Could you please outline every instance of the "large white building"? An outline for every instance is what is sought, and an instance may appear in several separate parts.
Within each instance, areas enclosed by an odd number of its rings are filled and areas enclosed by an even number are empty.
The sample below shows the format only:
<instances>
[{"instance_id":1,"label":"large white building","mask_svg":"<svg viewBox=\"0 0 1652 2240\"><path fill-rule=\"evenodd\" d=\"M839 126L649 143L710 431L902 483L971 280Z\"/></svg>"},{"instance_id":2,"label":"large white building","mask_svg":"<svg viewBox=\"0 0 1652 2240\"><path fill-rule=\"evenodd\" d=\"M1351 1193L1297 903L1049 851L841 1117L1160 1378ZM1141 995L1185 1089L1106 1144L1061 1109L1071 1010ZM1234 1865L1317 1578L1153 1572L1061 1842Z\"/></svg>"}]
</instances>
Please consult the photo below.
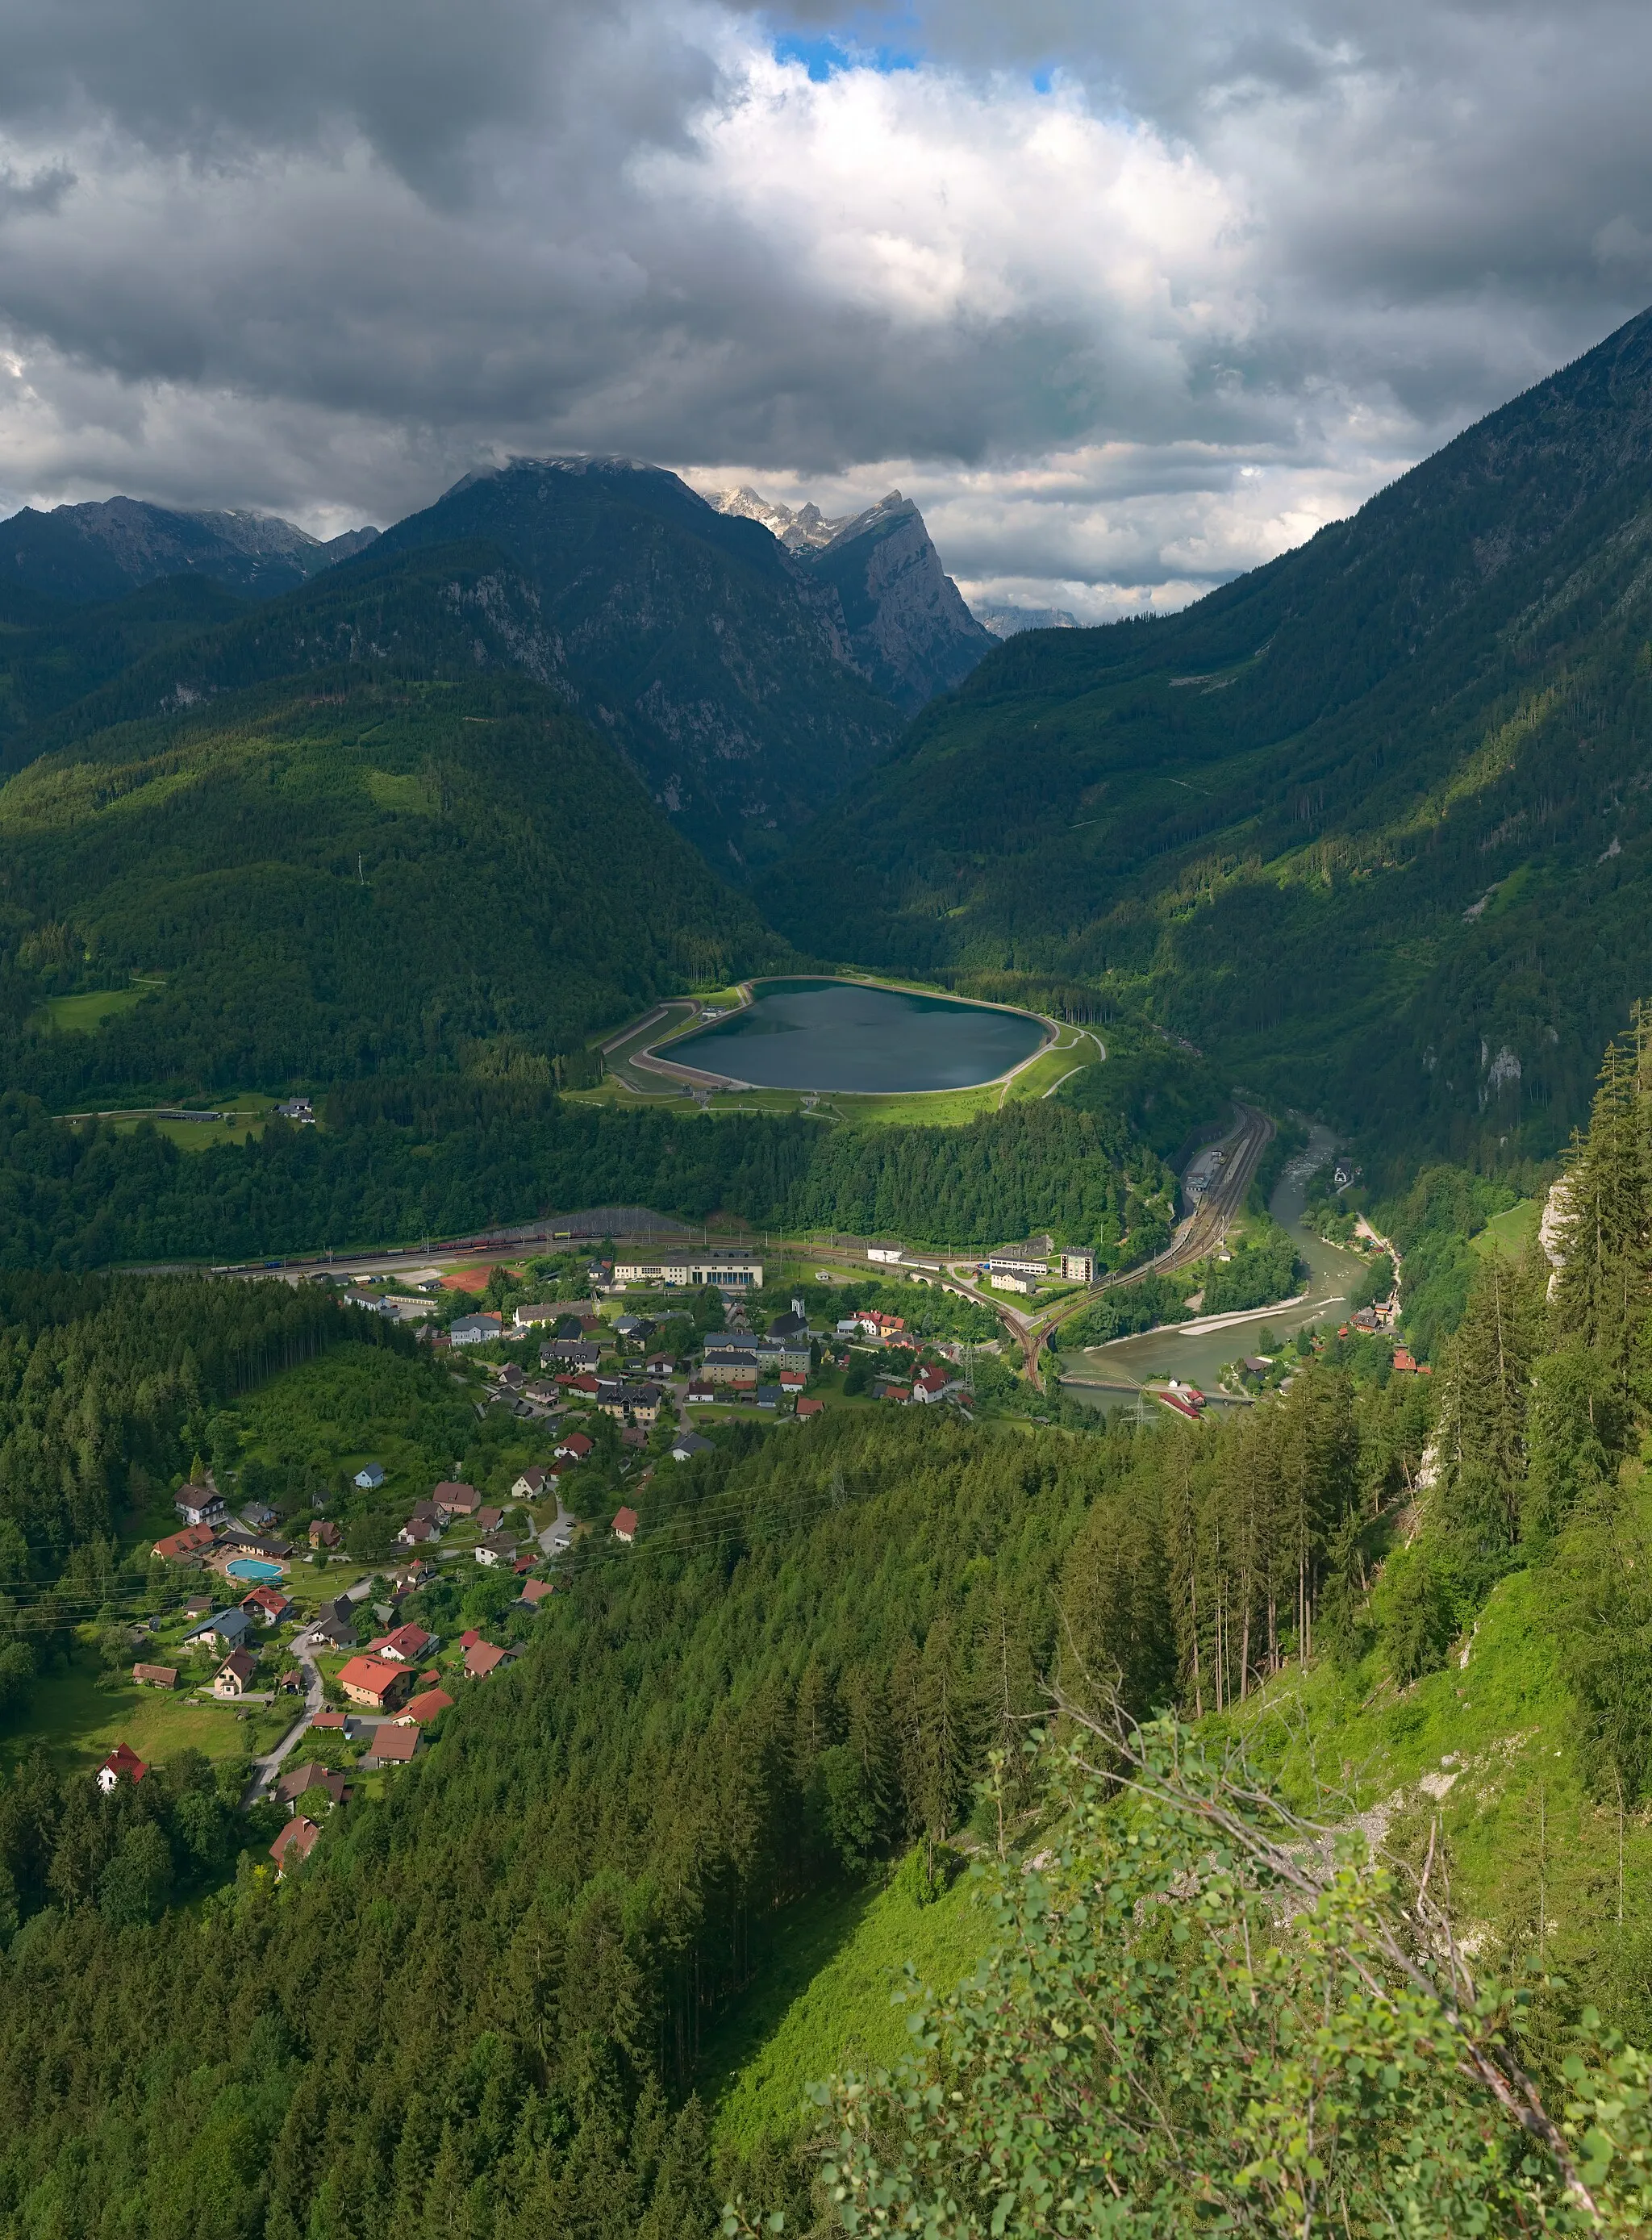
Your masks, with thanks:
<instances>
[{"instance_id":1,"label":"large white building","mask_svg":"<svg viewBox=\"0 0 1652 2240\"><path fill-rule=\"evenodd\" d=\"M643 1261L616 1261L612 1280L615 1287L682 1288L708 1284L724 1290L741 1290L762 1289L763 1276L762 1263L734 1251L712 1249Z\"/></svg>"}]
</instances>

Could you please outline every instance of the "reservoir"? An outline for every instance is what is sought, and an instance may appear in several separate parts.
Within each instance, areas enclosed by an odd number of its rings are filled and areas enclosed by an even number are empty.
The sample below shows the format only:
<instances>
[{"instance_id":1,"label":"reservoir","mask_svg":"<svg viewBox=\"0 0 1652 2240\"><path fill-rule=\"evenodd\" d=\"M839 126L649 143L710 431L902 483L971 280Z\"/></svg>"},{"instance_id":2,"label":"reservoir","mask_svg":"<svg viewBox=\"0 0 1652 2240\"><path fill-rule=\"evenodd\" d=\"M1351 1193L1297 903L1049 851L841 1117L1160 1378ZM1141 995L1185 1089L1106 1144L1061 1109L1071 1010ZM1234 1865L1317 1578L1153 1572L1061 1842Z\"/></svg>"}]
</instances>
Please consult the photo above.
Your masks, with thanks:
<instances>
[{"instance_id":1,"label":"reservoir","mask_svg":"<svg viewBox=\"0 0 1652 2240\"><path fill-rule=\"evenodd\" d=\"M1240 1403L1224 1403L1217 1390L1221 1369L1243 1356L1276 1354L1281 1343L1304 1327L1339 1324L1348 1318L1349 1294L1369 1264L1361 1256L1327 1243L1302 1224L1308 1176L1331 1154L1335 1141L1328 1130L1315 1127L1306 1150L1290 1163L1270 1199L1269 1212L1293 1239L1309 1271L1304 1303L1284 1311L1261 1310L1254 1317L1203 1334L1184 1335L1174 1325L1061 1357L1063 1395L1105 1410L1133 1406L1141 1383L1174 1377L1201 1388L1216 1411ZM1163 1412L1149 1403L1153 1416Z\"/></svg>"},{"instance_id":2,"label":"reservoir","mask_svg":"<svg viewBox=\"0 0 1652 2240\"><path fill-rule=\"evenodd\" d=\"M993 1080L1032 1056L1046 1039L1046 1027L1029 1015L932 996L829 979L759 981L749 1005L724 1020L665 1045L659 1056L764 1088L826 1092L892 1093L957 1089Z\"/></svg>"}]
</instances>

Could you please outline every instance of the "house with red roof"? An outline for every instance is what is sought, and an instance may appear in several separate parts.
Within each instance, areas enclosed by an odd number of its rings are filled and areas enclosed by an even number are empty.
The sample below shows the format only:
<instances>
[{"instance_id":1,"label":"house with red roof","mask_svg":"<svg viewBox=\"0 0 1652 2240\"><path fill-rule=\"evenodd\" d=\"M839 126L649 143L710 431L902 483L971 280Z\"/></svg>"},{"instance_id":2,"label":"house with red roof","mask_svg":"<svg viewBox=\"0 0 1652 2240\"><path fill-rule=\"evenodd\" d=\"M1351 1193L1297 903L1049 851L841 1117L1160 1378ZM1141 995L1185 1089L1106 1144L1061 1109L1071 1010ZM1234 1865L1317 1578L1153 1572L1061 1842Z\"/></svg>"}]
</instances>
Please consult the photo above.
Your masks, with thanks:
<instances>
[{"instance_id":1,"label":"house with red roof","mask_svg":"<svg viewBox=\"0 0 1652 2240\"><path fill-rule=\"evenodd\" d=\"M816 1397L800 1397L796 1403L796 1414L799 1418L808 1418L823 1413L824 1402Z\"/></svg>"},{"instance_id":2,"label":"house with red roof","mask_svg":"<svg viewBox=\"0 0 1652 2240\"><path fill-rule=\"evenodd\" d=\"M398 1708L411 1690L415 1676L403 1665L364 1654L350 1659L340 1670L339 1683L350 1701L374 1710L389 1711Z\"/></svg>"},{"instance_id":3,"label":"house with red roof","mask_svg":"<svg viewBox=\"0 0 1652 2240\"><path fill-rule=\"evenodd\" d=\"M628 1545L635 1542L639 1523L636 1513L628 1506L622 1506L616 1514L611 1523L610 1530L615 1538Z\"/></svg>"},{"instance_id":4,"label":"house with red roof","mask_svg":"<svg viewBox=\"0 0 1652 2240\"><path fill-rule=\"evenodd\" d=\"M488 1677L506 1659L506 1650L479 1639L465 1651L464 1664L467 1676L473 1678Z\"/></svg>"},{"instance_id":5,"label":"house with red roof","mask_svg":"<svg viewBox=\"0 0 1652 2240\"><path fill-rule=\"evenodd\" d=\"M270 1848L270 1855L276 1863L278 1880L282 1878L290 1867L295 1867L307 1858L314 1846L320 1831L317 1824L301 1815L296 1815L287 1822Z\"/></svg>"},{"instance_id":6,"label":"house with red roof","mask_svg":"<svg viewBox=\"0 0 1652 2240\"><path fill-rule=\"evenodd\" d=\"M152 1554L164 1561L189 1560L196 1557L214 1544L217 1535L210 1523L198 1523L158 1540L153 1544Z\"/></svg>"},{"instance_id":7,"label":"house with red roof","mask_svg":"<svg viewBox=\"0 0 1652 2240\"><path fill-rule=\"evenodd\" d=\"M410 1622L369 1643L366 1655L390 1663L416 1663L436 1653L440 1645L439 1639Z\"/></svg>"},{"instance_id":8,"label":"house with red roof","mask_svg":"<svg viewBox=\"0 0 1652 2240\"><path fill-rule=\"evenodd\" d=\"M423 1728L432 1726L445 1710L452 1707L454 1699L441 1687L431 1687L414 1696L396 1717L396 1723L404 1726L410 1724Z\"/></svg>"},{"instance_id":9,"label":"house with red roof","mask_svg":"<svg viewBox=\"0 0 1652 2240\"><path fill-rule=\"evenodd\" d=\"M111 1793L123 1778L135 1785L142 1781L150 1769L125 1742L118 1743L96 1770L95 1777L100 1789L106 1795Z\"/></svg>"},{"instance_id":10,"label":"house with red roof","mask_svg":"<svg viewBox=\"0 0 1652 2240\"><path fill-rule=\"evenodd\" d=\"M276 1625L290 1615L293 1607L290 1599L271 1585L259 1584L242 1598L241 1606L250 1616L267 1625Z\"/></svg>"},{"instance_id":11,"label":"house with red roof","mask_svg":"<svg viewBox=\"0 0 1652 2240\"><path fill-rule=\"evenodd\" d=\"M480 1497L476 1487L463 1482L441 1482L434 1488L430 1500L442 1519L450 1522L456 1518L472 1517L480 1504Z\"/></svg>"},{"instance_id":12,"label":"house with red roof","mask_svg":"<svg viewBox=\"0 0 1652 2240\"><path fill-rule=\"evenodd\" d=\"M584 1460L593 1451L593 1443L586 1434L572 1430L563 1436L555 1450L556 1455L577 1462ZM591 1380L593 1392L596 1388L596 1380Z\"/></svg>"}]
</instances>

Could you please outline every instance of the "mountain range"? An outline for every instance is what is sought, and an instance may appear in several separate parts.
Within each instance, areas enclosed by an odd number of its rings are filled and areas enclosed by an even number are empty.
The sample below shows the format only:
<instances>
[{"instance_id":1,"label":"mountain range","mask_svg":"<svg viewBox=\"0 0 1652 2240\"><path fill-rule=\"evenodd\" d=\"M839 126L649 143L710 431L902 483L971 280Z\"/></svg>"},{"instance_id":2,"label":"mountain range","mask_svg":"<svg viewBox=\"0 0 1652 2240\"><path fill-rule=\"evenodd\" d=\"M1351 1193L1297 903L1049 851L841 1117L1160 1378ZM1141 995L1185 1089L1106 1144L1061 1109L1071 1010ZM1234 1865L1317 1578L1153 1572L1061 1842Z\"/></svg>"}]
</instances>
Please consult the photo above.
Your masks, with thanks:
<instances>
[{"instance_id":1,"label":"mountain range","mask_svg":"<svg viewBox=\"0 0 1652 2240\"><path fill-rule=\"evenodd\" d=\"M11 626L0 657L12 681L0 708L0 753L13 768L59 734L41 732L41 721L164 648L159 669L129 677L124 704L154 712L176 691L200 692L223 657L210 632L233 617L230 594L269 608L342 562L486 543L505 604L479 623L476 660L520 668L608 734L672 821L730 877L777 853L789 837L890 749L906 715L961 679L992 643L946 578L917 509L896 494L800 557L757 522L718 510L667 470L631 460L583 457L525 461L474 474L383 535L365 527L323 544L286 522L252 514L183 514L126 499L19 514L0 526L0 613ZM383 570L375 570L374 611L407 657L412 625L392 617ZM306 666L323 650L311 639Z\"/></svg>"},{"instance_id":2,"label":"mountain range","mask_svg":"<svg viewBox=\"0 0 1652 2240\"><path fill-rule=\"evenodd\" d=\"M1652 985L1652 313L1462 435L1348 518L1173 617L1016 635L919 716L872 779L830 809L755 891L776 925L806 950L998 990L1076 985L1098 1010L1139 1006L1247 1082L1333 1117L1374 1144L1492 1165L1552 1154L1586 1111L1598 1050Z\"/></svg>"},{"instance_id":3,"label":"mountain range","mask_svg":"<svg viewBox=\"0 0 1652 2240\"><path fill-rule=\"evenodd\" d=\"M162 578L189 575L205 577L256 598L276 596L368 546L377 532L364 526L324 542L279 517L246 511L180 511L119 496L106 501L60 506L45 514L27 507L0 525L0 592L10 587L78 604L109 600Z\"/></svg>"},{"instance_id":4,"label":"mountain range","mask_svg":"<svg viewBox=\"0 0 1652 2240\"><path fill-rule=\"evenodd\" d=\"M1260 1091L1324 1114L1389 1162L1438 1155L1483 1168L1550 1157L1586 1110L1597 1052L1652 980L1652 314L1466 432L1347 519L1176 616L989 637L946 579L916 509L897 493L847 522L724 492L715 505L665 470L617 458L524 461L476 475L346 557L236 517L77 507L0 526L14 555L0 605L0 822L10 1076L64 1095L411 1064L574 1058L588 1030L696 973L832 957L1049 1007L1153 1021ZM39 1033L41 996L111 985L138 970L171 991L83 1039ZM65 551L141 573L165 565L177 521L197 525L197 563L95 603L65 594ZM288 1035L243 988L250 895L286 942ZM490 962L518 891L470 860L491 848L488 789L528 849L515 941L528 977ZM392 958L418 954L434 905L468 926L400 990L356 971L343 925ZM303 563L305 579L262 598L257 569ZM645 921L603 900L641 883L655 897ZM372 862L401 863L357 926Z\"/></svg>"}]
</instances>

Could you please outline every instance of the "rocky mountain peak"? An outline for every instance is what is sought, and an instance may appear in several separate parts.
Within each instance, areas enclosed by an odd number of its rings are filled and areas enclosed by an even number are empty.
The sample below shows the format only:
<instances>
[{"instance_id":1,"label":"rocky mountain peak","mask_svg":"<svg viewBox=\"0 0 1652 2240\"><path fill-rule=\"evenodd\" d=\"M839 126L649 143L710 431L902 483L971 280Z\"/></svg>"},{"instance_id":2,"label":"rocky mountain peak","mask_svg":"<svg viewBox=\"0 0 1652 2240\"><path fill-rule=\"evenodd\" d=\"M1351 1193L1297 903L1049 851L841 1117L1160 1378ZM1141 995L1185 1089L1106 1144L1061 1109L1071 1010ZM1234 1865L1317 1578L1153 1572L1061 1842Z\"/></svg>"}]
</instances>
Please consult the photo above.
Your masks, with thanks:
<instances>
[{"instance_id":1,"label":"rocky mountain peak","mask_svg":"<svg viewBox=\"0 0 1652 2240\"><path fill-rule=\"evenodd\" d=\"M757 521L824 583L835 590L842 604L849 664L908 715L939 692L957 684L993 644L993 637L972 615L943 569L918 507L896 488L858 515L831 518L809 502L796 509L766 498L748 485L713 494L709 502L721 512Z\"/></svg>"}]
</instances>

